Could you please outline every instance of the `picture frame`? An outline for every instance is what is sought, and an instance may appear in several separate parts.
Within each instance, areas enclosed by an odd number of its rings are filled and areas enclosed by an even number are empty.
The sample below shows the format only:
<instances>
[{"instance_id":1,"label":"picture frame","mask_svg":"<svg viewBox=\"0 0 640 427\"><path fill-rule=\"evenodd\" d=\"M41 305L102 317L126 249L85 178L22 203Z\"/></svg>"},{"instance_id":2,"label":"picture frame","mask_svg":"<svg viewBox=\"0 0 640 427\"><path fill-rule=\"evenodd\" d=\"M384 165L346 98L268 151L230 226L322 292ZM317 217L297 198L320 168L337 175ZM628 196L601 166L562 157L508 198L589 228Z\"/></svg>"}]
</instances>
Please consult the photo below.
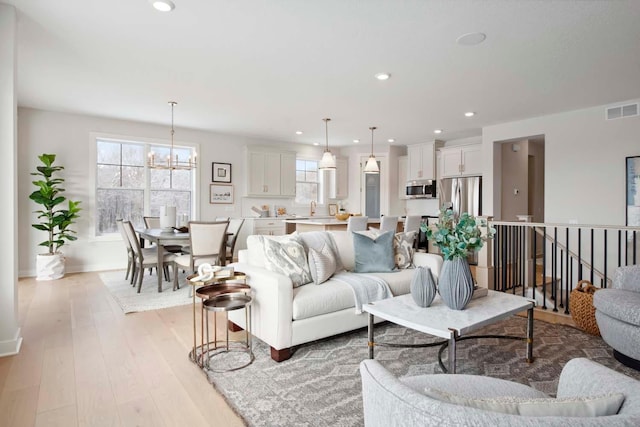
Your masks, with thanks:
<instances>
[{"instance_id":1,"label":"picture frame","mask_svg":"<svg viewBox=\"0 0 640 427\"><path fill-rule=\"evenodd\" d=\"M226 163L212 162L212 182L232 183L232 164Z\"/></svg>"},{"instance_id":2,"label":"picture frame","mask_svg":"<svg viewBox=\"0 0 640 427\"><path fill-rule=\"evenodd\" d=\"M233 185L227 184L210 184L210 204L234 204L234 190Z\"/></svg>"},{"instance_id":3,"label":"picture frame","mask_svg":"<svg viewBox=\"0 0 640 427\"><path fill-rule=\"evenodd\" d=\"M338 211L337 206L337 204L330 204L328 205L329 209L329 215L333 215L332 216L336 215Z\"/></svg>"},{"instance_id":4,"label":"picture frame","mask_svg":"<svg viewBox=\"0 0 640 427\"><path fill-rule=\"evenodd\" d=\"M640 156L631 156L626 158L626 189L626 207L625 211L626 215L626 226L640 226Z\"/></svg>"}]
</instances>

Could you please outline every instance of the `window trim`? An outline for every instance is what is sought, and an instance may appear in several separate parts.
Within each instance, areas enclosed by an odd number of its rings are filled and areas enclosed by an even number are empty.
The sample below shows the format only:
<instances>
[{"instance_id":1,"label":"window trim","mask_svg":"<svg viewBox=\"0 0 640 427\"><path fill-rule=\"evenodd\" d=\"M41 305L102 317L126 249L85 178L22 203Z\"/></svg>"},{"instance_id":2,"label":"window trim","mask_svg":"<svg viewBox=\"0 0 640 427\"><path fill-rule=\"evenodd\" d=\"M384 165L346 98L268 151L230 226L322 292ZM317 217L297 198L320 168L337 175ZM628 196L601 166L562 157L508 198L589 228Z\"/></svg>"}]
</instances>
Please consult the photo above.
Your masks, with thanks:
<instances>
[{"instance_id":1,"label":"window trim","mask_svg":"<svg viewBox=\"0 0 640 427\"><path fill-rule=\"evenodd\" d=\"M90 161L89 170L90 175L89 180L91 190L89 196L89 201L88 206L82 206L89 216L89 223L90 231L88 240L91 242L110 241L116 241L121 239L119 232L101 235L96 235L96 217L97 213L96 204L97 180L96 181L97 163L97 140L103 140L121 143L126 143L141 144L145 145L145 156L147 155L150 145L172 146L170 139L163 139L106 133L98 132L89 132ZM193 213L192 221L200 217L200 174L197 169L194 175L192 204L191 208ZM200 144L190 142L174 140L174 146L180 146L193 148L200 154ZM145 190L145 209L149 204L149 194ZM198 168L202 167L202 162L200 157ZM145 161L145 174L147 169Z\"/></svg>"},{"instance_id":2,"label":"window trim","mask_svg":"<svg viewBox=\"0 0 640 427\"><path fill-rule=\"evenodd\" d=\"M326 201L323 203L317 202L317 206L322 207L326 205L327 196L321 198L321 191L324 195L326 192L326 185L321 178L321 175L324 175L325 171L318 169L317 173L318 175L317 186L318 184L318 199ZM296 155L296 161L300 160L303 161L315 161L319 166L319 159L308 156L300 156ZM298 203L294 197L292 204L293 207L307 207L310 206L306 203ZM297 181L297 173L298 169L296 167L296 189L298 182L310 182L308 181Z\"/></svg>"}]
</instances>

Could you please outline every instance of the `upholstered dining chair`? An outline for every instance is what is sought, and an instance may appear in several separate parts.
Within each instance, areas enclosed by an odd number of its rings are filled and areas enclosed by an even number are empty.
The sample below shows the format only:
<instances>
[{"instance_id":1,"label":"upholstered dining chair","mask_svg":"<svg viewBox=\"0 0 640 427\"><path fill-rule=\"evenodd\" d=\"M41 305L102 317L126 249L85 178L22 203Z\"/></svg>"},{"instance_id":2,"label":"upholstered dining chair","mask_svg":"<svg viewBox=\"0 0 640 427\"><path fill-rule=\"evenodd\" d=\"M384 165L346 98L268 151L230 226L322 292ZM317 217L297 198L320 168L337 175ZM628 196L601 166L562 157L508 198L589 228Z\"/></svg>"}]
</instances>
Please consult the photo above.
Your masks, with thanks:
<instances>
[{"instance_id":1,"label":"upholstered dining chair","mask_svg":"<svg viewBox=\"0 0 640 427\"><path fill-rule=\"evenodd\" d=\"M227 230L226 247L226 253L225 262L233 262L233 259L235 246L239 232L245 220L241 218L236 218L229 221L229 225Z\"/></svg>"},{"instance_id":2,"label":"upholstered dining chair","mask_svg":"<svg viewBox=\"0 0 640 427\"><path fill-rule=\"evenodd\" d=\"M395 232L397 228L398 220L398 216L391 216L385 215L381 217L380 227L380 231L383 232L391 231Z\"/></svg>"},{"instance_id":3,"label":"upholstered dining chair","mask_svg":"<svg viewBox=\"0 0 640 427\"><path fill-rule=\"evenodd\" d=\"M349 216L347 224L347 231L366 231L368 223L368 216Z\"/></svg>"},{"instance_id":4,"label":"upholstered dining chair","mask_svg":"<svg viewBox=\"0 0 640 427\"><path fill-rule=\"evenodd\" d=\"M135 256L131 245L123 224L123 219L116 219L116 224L125 245L127 252L127 270L125 276L125 280L129 279L129 275L131 272L131 281L133 284L133 275L132 268L133 270Z\"/></svg>"},{"instance_id":5,"label":"upholstered dining chair","mask_svg":"<svg viewBox=\"0 0 640 427\"><path fill-rule=\"evenodd\" d=\"M406 216L404 224L404 229L403 229L405 233L409 232L414 231L418 232L422 221L422 217L420 216Z\"/></svg>"},{"instance_id":6,"label":"upholstered dining chair","mask_svg":"<svg viewBox=\"0 0 640 427\"><path fill-rule=\"evenodd\" d=\"M152 268L156 267L158 263L157 256L157 249L142 248L135 231L130 221L123 221L122 224L132 248L134 255L133 272L132 276L133 278L132 283L135 285L136 280L138 287L137 292L140 293L141 289L144 270L146 268ZM165 280L170 281L168 266L173 260L176 255L168 252L163 252L163 271L165 275ZM177 276L175 269L174 271L174 276Z\"/></svg>"},{"instance_id":7,"label":"upholstered dining chair","mask_svg":"<svg viewBox=\"0 0 640 427\"><path fill-rule=\"evenodd\" d=\"M191 272L195 272L198 266L204 263L219 265L226 255L226 247L223 245L226 240L226 234L229 223L228 221L202 222L201 221L189 221L190 253L178 256L173 260L174 272L180 268L187 269ZM179 289L178 276L174 273L173 284L173 290Z\"/></svg>"}]
</instances>

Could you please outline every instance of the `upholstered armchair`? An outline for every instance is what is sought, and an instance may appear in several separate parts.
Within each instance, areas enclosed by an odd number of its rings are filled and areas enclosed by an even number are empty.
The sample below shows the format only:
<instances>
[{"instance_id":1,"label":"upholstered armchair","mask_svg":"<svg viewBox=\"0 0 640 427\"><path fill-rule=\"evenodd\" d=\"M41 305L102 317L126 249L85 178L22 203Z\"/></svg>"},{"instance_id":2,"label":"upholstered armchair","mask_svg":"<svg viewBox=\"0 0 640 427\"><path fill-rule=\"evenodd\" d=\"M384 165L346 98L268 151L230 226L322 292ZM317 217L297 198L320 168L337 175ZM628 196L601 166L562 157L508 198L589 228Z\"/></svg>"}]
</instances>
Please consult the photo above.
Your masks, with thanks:
<instances>
[{"instance_id":1,"label":"upholstered armchair","mask_svg":"<svg viewBox=\"0 0 640 427\"><path fill-rule=\"evenodd\" d=\"M635 265L616 268L611 287L598 290L594 295L594 306L596 310L596 320L604 341L614 349L614 357L624 364L640 370L640 265Z\"/></svg>"}]
</instances>

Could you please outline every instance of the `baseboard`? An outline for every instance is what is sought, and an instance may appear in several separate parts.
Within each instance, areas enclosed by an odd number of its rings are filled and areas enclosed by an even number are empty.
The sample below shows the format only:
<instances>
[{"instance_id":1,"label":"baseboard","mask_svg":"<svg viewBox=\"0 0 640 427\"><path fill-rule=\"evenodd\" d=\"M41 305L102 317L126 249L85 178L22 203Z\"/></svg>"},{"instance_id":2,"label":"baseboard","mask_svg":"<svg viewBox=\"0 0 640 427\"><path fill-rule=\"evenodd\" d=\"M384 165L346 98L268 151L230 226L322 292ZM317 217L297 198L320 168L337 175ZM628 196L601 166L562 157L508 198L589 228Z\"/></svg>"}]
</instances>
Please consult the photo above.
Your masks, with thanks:
<instances>
[{"instance_id":1,"label":"baseboard","mask_svg":"<svg viewBox=\"0 0 640 427\"><path fill-rule=\"evenodd\" d=\"M0 357L15 355L19 353L21 346L23 340L20 333L22 329L18 328L13 339L2 341L0 341Z\"/></svg>"}]
</instances>

